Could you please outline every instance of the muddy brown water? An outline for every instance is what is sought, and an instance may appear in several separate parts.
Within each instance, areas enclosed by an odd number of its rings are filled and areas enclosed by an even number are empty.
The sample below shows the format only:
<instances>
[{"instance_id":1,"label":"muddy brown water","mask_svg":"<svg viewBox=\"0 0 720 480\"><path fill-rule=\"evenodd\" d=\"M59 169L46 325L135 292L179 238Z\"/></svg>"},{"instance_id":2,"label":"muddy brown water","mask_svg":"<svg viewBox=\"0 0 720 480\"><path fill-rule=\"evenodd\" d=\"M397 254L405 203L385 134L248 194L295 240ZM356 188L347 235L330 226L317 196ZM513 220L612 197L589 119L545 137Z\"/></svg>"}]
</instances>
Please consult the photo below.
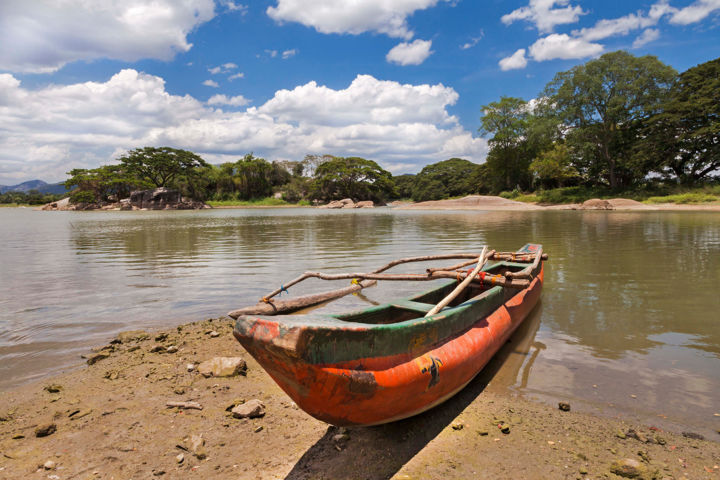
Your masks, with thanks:
<instances>
[{"instance_id":1,"label":"muddy brown water","mask_svg":"<svg viewBox=\"0 0 720 480\"><path fill-rule=\"evenodd\" d=\"M567 400L579 408L617 416L640 417L643 421L718 436L720 405L720 212L635 212L551 211L529 212L405 211L380 208L372 210L334 211L307 209L236 209L190 212L45 212L22 209L0 209L0 391L80 364L79 355L124 330L160 328L220 315L250 303L307 269L333 272L368 271L395 258L441 252L479 251L483 243L500 250L513 250L530 241L543 244L549 254L542 300L516 336L488 386L548 402ZM387 283L322 307L317 311L340 312L411 295L430 284ZM311 280L290 289L292 296L328 289L328 282ZM399 267L398 271L418 271L419 265Z\"/></svg>"}]
</instances>

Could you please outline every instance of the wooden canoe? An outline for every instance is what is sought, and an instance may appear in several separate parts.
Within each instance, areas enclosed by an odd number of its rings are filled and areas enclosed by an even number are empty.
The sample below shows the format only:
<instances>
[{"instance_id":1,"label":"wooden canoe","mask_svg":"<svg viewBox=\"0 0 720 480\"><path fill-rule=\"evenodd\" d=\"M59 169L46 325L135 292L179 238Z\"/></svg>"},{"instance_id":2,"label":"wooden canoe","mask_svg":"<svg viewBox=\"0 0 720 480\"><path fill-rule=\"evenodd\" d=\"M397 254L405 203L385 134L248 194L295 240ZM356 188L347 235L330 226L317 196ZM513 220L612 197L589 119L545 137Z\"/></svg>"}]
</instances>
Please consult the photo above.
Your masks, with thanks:
<instances>
[{"instance_id":1,"label":"wooden canoe","mask_svg":"<svg viewBox=\"0 0 720 480\"><path fill-rule=\"evenodd\" d=\"M543 280L543 261L534 268L528 288L516 290L496 286L488 288L474 282L444 310L428 317L424 315L457 285L457 280L445 281L436 288L415 296L347 314L316 314L269 316L239 316L233 333L237 339L299 407L317 419L339 426L382 424L418 414L448 399L471 381L501 347L534 307L540 297ZM500 261L482 268L491 275L523 270L528 264ZM518 253L538 252L539 245L527 244Z\"/></svg>"}]
</instances>

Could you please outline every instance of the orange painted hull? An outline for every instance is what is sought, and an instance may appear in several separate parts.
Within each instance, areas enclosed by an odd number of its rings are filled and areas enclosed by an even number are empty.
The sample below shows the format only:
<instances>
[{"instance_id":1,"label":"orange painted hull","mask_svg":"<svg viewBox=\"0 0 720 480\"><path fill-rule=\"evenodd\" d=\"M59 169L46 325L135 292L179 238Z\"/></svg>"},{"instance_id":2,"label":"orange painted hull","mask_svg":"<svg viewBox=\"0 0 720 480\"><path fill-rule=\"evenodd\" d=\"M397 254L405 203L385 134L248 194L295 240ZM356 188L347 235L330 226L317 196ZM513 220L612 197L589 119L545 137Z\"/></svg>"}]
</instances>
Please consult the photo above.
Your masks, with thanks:
<instances>
[{"instance_id":1,"label":"orange painted hull","mask_svg":"<svg viewBox=\"0 0 720 480\"><path fill-rule=\"evenodd\" d=\"M305 411L316 418L335 425L373 425L394 421L420 413L448 399L471 381L503 345L536 305L540 297L543 283L542 263L529 287L520 291L498 307L455 334L433 343L431 338L426 346L421 345L425 338L406 346L405 351L391 355L371 355L330 363L315 363L307 360L307 346L300 348L300 333L291 328L285 330L271 318L256 318L249 329L235 332L236 337L286 393Z\"/></svg>"}]
</instances>

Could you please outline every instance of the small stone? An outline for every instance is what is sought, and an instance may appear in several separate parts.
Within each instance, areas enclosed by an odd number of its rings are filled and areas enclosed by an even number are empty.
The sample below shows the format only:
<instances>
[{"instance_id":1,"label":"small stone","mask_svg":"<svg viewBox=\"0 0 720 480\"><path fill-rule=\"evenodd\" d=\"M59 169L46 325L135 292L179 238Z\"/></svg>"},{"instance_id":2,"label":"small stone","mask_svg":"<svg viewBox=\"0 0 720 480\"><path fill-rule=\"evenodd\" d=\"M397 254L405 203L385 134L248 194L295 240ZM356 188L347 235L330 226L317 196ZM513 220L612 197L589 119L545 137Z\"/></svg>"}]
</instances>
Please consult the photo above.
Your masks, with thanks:
<instances>
[{"instance_id":1,"label":"small stone","mask_svg":"<svg viewBox=\"0 0 720 480\"><path fill-rule=\"evenodd\" d=\"M186 367L187 371L189 372L193 372L195 370L196 366L192 363L188 363Z\"/></svg>"},{"instance_id":2,"label":"small stone","mask_svg":"<svg viewBox=\"0 0 720 480\"><path fill-rule=\"evenodd\" d=\"M190 439L190 446L189 450L200 460L204 459L207 456L204 448L205 442L204 438L200 435L192 435Z\"/></svg>"},{"instance_id":3,"label":"small stone","mask_svg":"<svg viewBox=\"0 0 720 480\"><path fill-rule=\"evenodd\" d=\"M617 460L613 462L610 468L610 472L616 475L627 478L648 478L649 473L647 467L637 460L627 458L625 459Z\"/></svg>"},{"instance_id":4,"label":"small stone","mask_svg":"<svg viewBox=\"0 0 720 480\"><path fill-rule=\"evenodd\" d=\"M461 430L464 428L464 424L461 422L453 422L451 426L453 430Z\"/></svg>"},{"instance_id":5,"label":"small stone","mask_svg":"<svg viewBox=\"0 0 720 480\"><path fill-rule=\"evenodd\" d=\"M638 398L637 397L637 395L631 394L630 397L634 399Z\"/></svg>"},{"instance_id":6,"label":"small stone","mask_svg":"<svg viewBox=\"0 0 720 480\"><path fill-rule=\"evenodd\" d=\"M56 424L52 423L48 423L50 424L45 424L40 426L36 428L35 433L36 437L43 437L48 436L56 432L57 428Z\"/></svg>"},{"instance_id":7,"label":"small stone","mask_svg":"<svg viewBox=\"0 0 720 480\"><path fill-rule=\"evenodd\" d=\"M56 465L55 461L49 460L43 464L43 468L46 470L51 470L55 469Z\"/></svg>"},{"instance_id":8,"label":"small stone","mask_svg":"<svg viewBox=\"0 0 720 480\"><path fill-rule=\"evenodd\" d=\"M664 438L664 437L658 435L656 436L655 437L655 442L660 445L666 445L666 441Z\"/></svg>"},{"instance_id":9,"label":"small stone","mask_svg":"<svg viewBox=\"0 0 720 480\"><path fill-rule=\"evenodd\" d=\"M648 452L644 450L639 450L637 453L638 455L644 462L649 463L650 463L650 458Z\"/></svg>"},{"instance_id":10,"label":"small stone","mask_svg":"<svg viewBox=\"0 0 720 480\"><path fill-rule=\"evenodd\" d=\"M498 427L503 434L509 434L510 432L510 427L509 425L504 423L500 423L499 425L498 423Z\"/></svg>"},{"instance_id":11,"label":"small stone","mask_svg":"<svg viewBox=\"0 0 720 480\"><path fill-rule=\"evenodd\" d=\"M116 342L125 344L126 343L143 341L149 338L149 334L147 332L139 330L129 331L119 333L116 338Z\"/></svg>"},{"instance_id":12,"label":"small stone","mask_svg":"<svg viewBox=\"0 0 720 480\"><path fill-rule=\"evenodd\" d=\"M558 407L561 411L566 411L564 412L570 411L571 407L569 403L567 402L559 402Z\"/></svg>"},{"instance_id":13,"label":"small stone","mask_svg":"<svg viewBox=\"0 0 720 480\"><path fill-rule=\"evenodd\" d=\"M478 431L478 434L481 436L488 436L489 434L489 432L485 430L480 430L482 431Z\"/></svg>"},{"instance_id":14,"label":"small stone","mask_svg":"<svg viewBox=\"0 0 720 480\"><path fill-rule=\"evenodd\" d=\"M174 393L178 395L182 395L186 393L186 390L184 386L176 386L173 391Z\"/></svg>"},{"instance_id":15,"label":"small stone","mask_svg":"<svg viewBox=\"0 0 720 480\"><path fill-rule=\"evenodd\" d=\"M179 453L175 458L177 463L179 464L183 463L185 458L183 453Z\"/></svg>"},{"instance_id":16,"label":"small stone","mask_svg":"<svg viewBox=\"0 0 720 480\"><path fill-rule=\"evenodd\" d=\"M705 439L703 435L693 432L689 432L685 431L687 432L682 432L682 435L687 438L698 440L703 440Z\"/></svg>"},{"instance_id":17,"label":"small stone","mask_svg":"<svg viewBox=\"0 0 720 480\"><path fill-rule=\"evenodd\" d=\"M160 342L164 341L168 338L168 334L166 333L161 333L157 335L156 335L154 339L156 342Z\"/></svg>"},{"instance_id":18,"label":"small stone","mask_svg":"<svg viewBox=\"0 0 720 480\"><path fill-rule=\"evenodd\" d=\"M25 437L25 436L21 434L17 434L12 437L10 437L14 440L24 439Z\"/></svg>"},{"instance_id":19,"label":"small stone","mask_svg":"<svg viewBox=\"0 0 720 480\"><path fill-rule=\"evenodd\" d=\"M237 375L246 375L247 367L245 360L239 357L216 357L201 363L197 368L199 373L206 377L229 377Z\"/></svg>"},{"instance_id":20,"label":"small stone","mask_svg":"<svg viewBox=\"0 0 720 480\"><path fill-rule=\"evenodd\" d=\"M627 437L636 439L637 440L644 443L648 443L648 439L645 435L640 432L633 429L629 429L627 433Z\"/></svg>"},{"instance_id":21,"label":"small stone","mask_svg":"<svg viewBox=\"0 0 720 480\"><path fill-rule=\"evenodd\" d=\"M338 443L343 443L348 442L350 438L349 435L342 433L338 434L337 434L332 437L333 442Z\"/></svg>"},{"instance_id":22,"label":"small stone","mask_svg":"<svg viewBox=\"0 0 720 480\"><path fill-rule=\"evenodd\" d=\"M115 370L111 370L111 371L106 372L104 376L105 379L114 380L118 379L119 377L119 372Z\"/></svg>"},{"instance_id":23,"label":"small stone","mask_svg":"<svg viewBox=\"0 0 720 480\"><path fill-rule=\"evenodd\" d=\"M264 405L259 399L253 399L247 402L236 406L231 410L233 417L238 418L255 418L262 417L266 414Z\"/></svg>"},{"instance_id":24,"label":"small stone","mask_svg":"<svg viewBox=\"0 0 720 480\"><path fill-rule=\"evenodd\" d=\"M156 345L150 349L150 353L165 353L166 349L166 347L162 345Z\"/></svg>"},{"instance_id":25,"label":"small stone","mask_svg":"<svg viewBox=\"0 0 720 480\"><path fill-rule=\"evenodd\" d=\"M259 426L254 429L254 433L258 433L263 430L263 426Z\"/></svg>"},{"instance_id":26,"label":"small stone","mask_svg":"<svg viewBox=\"0 0 720 480\"><path fill-rule=\"evenodd\" d=\"M158 470L153 470L153 476L161 476L165 474L166 472L164 470L160 469Z\"/></svg>"},{"instance_id":27,"label":"small stone","mask_svg":"<svg viewBox=\"0 0 720 480\"><path fill-rule=\"evenodd\" d=\"M212 338L216 338L220 336L220 334L216 331L211 331L208 335Z\"/></svg>"},{"instance_id":28,"label":"small stone","mask_svg":"<svg viewBox=\"0 0 720 480\"><path fill-rule=\"evenodd\" d=\"M583 475L585 475L589 472L588 471L586 468L582 467L579 468L579 473Z\"/></svg>"},{"instance_id":29,"label":"small stone","mask_svg":"<svg viewBox=\"0 0 720 480\"><path fill-rule=\"evenodd\" d=\"M616 434L617 437L621 439L626 439L627 437L627 436L624 432L620 431L619 430Z\"/></svg>"},{"instance_id":30,"label":"small stone","mask_svg":"<svg viewBox=\"0 0 720 480\"><path fill-rule=\"evenodd\" d=\"M104 352L100 352L100 353L91 354L86 357L86 362L88 365L92 365L96 363L101 360L109 358L109 354Z\"/></svg>"},{"instance_id":31,"label":"small stone","mask_svg":"<svg viewBox=\"0 0 720 480\"><path fill-rule=\"evenodd\" d=\"M132 352L136 351L140 349L140 346L136 345L133 346L128 348L127 352Z\"/></svg>"},{"instance_id":32,"label":"small stone","mask_svg":"<svg viewBox=\"0 0 720 480\"><path fill-rule=\"evenodd\" d=\"M166 352L170 354L178 352L178 347L174 345L170 345L172 346L167 347Z\"/></svg>"},{"instance_id":33,"label":"small stone","mask_svg":"<svg viewBox=\"0 0 720 480\"><path fill-rule=\"evenodd\" d=\"M62 386L58 384L51 384L44 387L44 390L50 393L58 393L62 390Z\"/></svg>"}]
</instances>

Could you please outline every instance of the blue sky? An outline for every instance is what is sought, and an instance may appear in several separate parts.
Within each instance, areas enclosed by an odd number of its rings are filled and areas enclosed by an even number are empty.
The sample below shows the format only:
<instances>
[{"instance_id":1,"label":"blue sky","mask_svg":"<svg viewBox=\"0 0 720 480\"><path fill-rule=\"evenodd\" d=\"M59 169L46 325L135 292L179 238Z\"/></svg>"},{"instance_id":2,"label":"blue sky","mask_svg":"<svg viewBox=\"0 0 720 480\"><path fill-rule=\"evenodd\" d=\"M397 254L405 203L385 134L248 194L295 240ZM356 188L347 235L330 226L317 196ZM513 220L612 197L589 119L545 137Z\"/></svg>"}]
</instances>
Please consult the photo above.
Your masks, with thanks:
<instances>
[{"instance_id":1,"label":"blue sky","mask_svg":"<svg viewBox=\"0 0 720 480\"><path fill-rule=\"evenodd\" d=\"M375 160L395 174L417 172L426 164L457 156L482 164L487 152L487 141L477 134L481 106L506 95L534 99L555 73L621 48L637 55L651 54L680 71L720 56L720 0L671 0L618 2L567 0L480 1L462 0L153 0L37 1L3 0L0 9L0 184L12 184L35 178L59 182L71 168L91 168L112 162L126 150L147 145L166 145L195 151L211 162L233 161L248 152L270 159L300 160L307 154L359 155Z\"/></svg>"}]
</instances>

